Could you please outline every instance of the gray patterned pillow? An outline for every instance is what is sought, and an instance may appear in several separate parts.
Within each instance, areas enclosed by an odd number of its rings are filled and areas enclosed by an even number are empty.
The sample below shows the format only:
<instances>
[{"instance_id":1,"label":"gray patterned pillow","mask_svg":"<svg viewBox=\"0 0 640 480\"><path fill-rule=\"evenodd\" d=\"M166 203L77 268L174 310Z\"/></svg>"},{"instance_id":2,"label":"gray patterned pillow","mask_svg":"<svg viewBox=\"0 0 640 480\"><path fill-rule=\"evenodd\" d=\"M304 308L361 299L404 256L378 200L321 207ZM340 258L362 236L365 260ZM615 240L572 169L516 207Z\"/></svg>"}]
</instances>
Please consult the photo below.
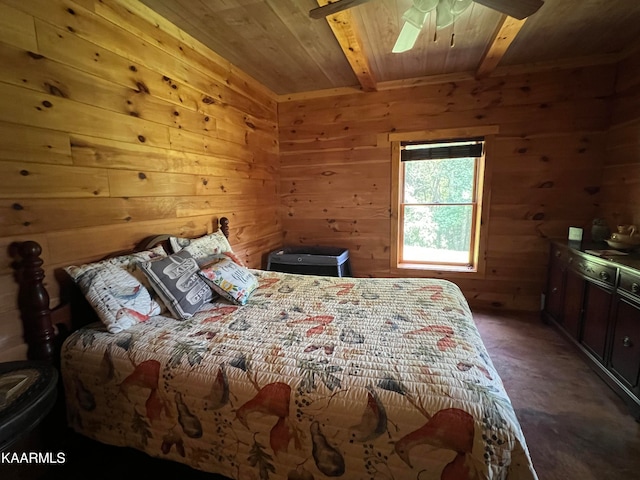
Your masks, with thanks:
<instances>
[{"instance_id":1,"label":"gray patterned pillow","mask_svg":"<svg viewBox=\"0 0 640 480\"><path fill-rule=\"evenodd\" d=\"M199 267L196 261L188 251L182 251L155 261L141 264L141 268L147 276L152 286L166 305L175 318L189 318L199 311L203 305L212 299L213 294L210 288L199 275Z\"/></svg>"}]
</instances>

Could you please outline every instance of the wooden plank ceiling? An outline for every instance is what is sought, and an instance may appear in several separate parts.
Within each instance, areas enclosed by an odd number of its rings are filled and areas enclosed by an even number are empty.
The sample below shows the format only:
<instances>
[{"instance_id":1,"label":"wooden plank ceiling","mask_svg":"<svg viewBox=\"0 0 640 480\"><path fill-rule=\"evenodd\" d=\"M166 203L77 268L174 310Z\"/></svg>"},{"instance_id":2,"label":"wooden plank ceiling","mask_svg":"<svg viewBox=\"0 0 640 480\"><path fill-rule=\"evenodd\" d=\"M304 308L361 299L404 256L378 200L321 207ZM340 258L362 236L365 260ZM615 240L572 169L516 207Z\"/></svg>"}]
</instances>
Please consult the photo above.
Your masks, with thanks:
<instances>
[{"instance_id":1,"label":"wooden plank ceiling","mask_svg":"<svg viewBox=\"0 0 640 480\"><path fill-rule=\"evenodd\" d=\"M538 68L542 65L578 61L582 64L614 62L637 45L640 37L640 0L547 0L541 9L522 23L475 2L448 27L436 30L435 15L430 14L414 48L399 55L390 52L403 25L402 15L412 4L412 0L372 0L326 19L311 19L308 11L329 1L322 0L140 0L147 5L279 95L348 87L372 90L435 76L475 75L488 76L497 68Z\"/></svg>"}]
</instances>

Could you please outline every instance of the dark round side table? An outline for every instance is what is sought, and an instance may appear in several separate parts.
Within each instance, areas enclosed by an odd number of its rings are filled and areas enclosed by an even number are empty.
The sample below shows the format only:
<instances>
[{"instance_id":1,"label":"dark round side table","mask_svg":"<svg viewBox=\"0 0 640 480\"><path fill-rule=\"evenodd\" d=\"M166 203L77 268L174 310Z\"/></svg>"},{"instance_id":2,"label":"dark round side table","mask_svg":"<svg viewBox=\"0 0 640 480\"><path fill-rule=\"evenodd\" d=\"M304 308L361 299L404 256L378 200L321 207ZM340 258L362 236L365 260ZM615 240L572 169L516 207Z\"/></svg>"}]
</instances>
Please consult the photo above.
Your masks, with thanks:
<instances>
[{"instance_id":1,"label":"dark round side table","mask_svg":"<svg viewBox=\"0 0 640 480\"><path fill-rule=\"evenodd\" d=\"M58 374L57 370L49 364L32 361L17 361L13 362L0 363L0 452L5 451L25 436L41 423L56 403Z\"/></svg>"}]
</instances>

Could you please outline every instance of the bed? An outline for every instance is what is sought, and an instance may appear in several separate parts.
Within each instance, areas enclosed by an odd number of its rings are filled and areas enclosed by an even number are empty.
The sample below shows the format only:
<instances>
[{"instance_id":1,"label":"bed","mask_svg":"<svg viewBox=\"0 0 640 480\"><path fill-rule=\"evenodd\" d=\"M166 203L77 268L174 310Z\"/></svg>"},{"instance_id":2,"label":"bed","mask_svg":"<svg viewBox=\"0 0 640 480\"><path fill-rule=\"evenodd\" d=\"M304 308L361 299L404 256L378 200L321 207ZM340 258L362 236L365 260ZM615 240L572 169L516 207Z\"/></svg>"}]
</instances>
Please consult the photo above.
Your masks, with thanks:
<instances>
[{"instance_id":1,"label":"bed","mask_svg":"<svg viewBox=\"0 0 640 480\"><path fill-rule=\"evenodd\" d=\"M537 479L526 442L504 386L483 344L464 296L455 284L441 279L323 277L247 269L258 284L242 305L221 297L206 300L192 317L178 319L166 312L151 316L113 333L101 322L93 322L70 333L58 350L69 426L78 433L107 444L132 447L153 456L180 462L199 470L221 474L234 479L318 479L326 477L392 479ZM35 353L57 356L47 295L38 272L39 251L33 241L22 245L21 303L25 323L35 327L28 334ZM166 235L144 245L145 252L160 240L166 242Z\"/></svg>"}]
</instances>

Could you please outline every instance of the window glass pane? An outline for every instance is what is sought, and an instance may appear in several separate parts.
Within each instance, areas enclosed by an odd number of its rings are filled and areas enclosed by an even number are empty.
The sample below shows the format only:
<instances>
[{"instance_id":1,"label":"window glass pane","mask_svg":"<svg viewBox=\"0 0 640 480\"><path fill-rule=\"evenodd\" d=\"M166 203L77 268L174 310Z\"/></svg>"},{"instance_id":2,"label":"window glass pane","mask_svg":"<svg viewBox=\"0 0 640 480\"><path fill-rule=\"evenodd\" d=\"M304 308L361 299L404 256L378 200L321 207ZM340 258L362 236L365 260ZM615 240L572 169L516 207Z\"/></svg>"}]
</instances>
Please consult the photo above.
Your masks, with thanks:
<instances>
[{"instance_id":1,"label":"window glass pane","mask_svg":"<svg viewBox=\"0 0 640 480\"><path fill-rule=\"evenodd\" d=\"M403 162L405 170L404 175L405 180L404 191L404 203L467 203L474 202L475 158L458 158L452 159L413 161Z\"/></svg>"},{"instance_id":2,"label":"window glass pane","mask_svg":"<svg viewBox=\"0 0 640 480\"><path fill-rule=\"evenodd\" d=\"M472 220L473 207L469 205L443 206L437 205L433 206L404 206L404 233L403 262L426 262L468 264L470 257Z\"/></svg>"}]
</instances>

